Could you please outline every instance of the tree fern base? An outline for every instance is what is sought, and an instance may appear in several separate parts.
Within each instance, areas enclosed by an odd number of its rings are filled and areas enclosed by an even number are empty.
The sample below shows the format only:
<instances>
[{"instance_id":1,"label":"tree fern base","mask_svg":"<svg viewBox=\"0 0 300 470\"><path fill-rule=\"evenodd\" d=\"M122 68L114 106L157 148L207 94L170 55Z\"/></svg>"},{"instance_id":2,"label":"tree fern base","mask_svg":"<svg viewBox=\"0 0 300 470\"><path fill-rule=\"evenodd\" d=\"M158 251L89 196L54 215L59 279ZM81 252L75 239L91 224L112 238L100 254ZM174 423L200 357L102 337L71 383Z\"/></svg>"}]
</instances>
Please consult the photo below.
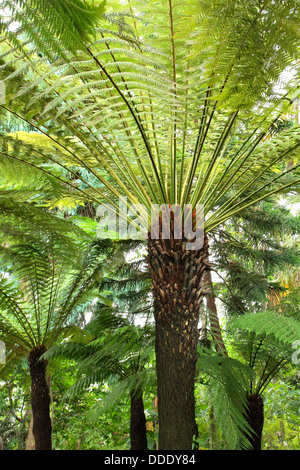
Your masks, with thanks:
<instances>
[{"instance_id":1,"label":"tree fern base","mask_svg":"<svg viewBox=\"0 0 300 470\"><path fill-rule=\"evenodd\" d=\"M200 306L203 296L203 291L201 283L206 267L208 245L206 239L202 249L195 251L187 251L183 240L148 240L148 258L152 282L152 287L154 302L154 313L156 325L156 357L158 409L159 421L159 450L187 450L192 448L193 436L197 436L198 431L195 422L195 408L194 389L195 369L197 358L197 346L199 338L198 324L199 320Z\"/></svg>"},{"instance_id":2,"label":"tree fern base","mask_svg":"<svg viewBox=\"0 0 300 470\"><path fill-rule=\"evenodd\" d=\"M52 445L51 442L51 423L49 411L50 398L49 393L49 388L46 379L47 360L39 359L46 350L45 345L40 345L31 351L28 357L28 360L30 368L31 380L31 402L33 418L33 431L35 442L35 450L51 450Z\"/></svg>"},{"instance_id":3,"label":"tree fern base","mask_svg":"<svg viewBox=\"0 0 300 470\"><path fill-rule=\"evenodd\" d=\"M264 419L264 406L262 397L259 395L253 394L248 396L247 400L248 410L247 416L247 420L253 431L249 439L251 446L251 450L261 450L262 439L262 435Z\"/></svg>"}]
</instances>

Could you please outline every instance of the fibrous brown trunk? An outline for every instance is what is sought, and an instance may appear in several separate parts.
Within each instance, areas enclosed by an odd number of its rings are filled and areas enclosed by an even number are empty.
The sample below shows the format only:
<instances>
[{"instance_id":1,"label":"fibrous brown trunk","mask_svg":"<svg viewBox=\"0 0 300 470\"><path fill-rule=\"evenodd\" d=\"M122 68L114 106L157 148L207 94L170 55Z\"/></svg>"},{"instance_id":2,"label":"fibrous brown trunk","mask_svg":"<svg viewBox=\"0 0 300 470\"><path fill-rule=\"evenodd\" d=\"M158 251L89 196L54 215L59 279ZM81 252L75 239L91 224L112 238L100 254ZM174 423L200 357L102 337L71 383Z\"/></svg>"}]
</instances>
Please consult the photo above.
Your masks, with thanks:
<instances>
[{"instance_id":1,"label":"fibrous brown trunk","mask_svg":"<svg viewBox=\"0 0 300 470\"><path fill-rule=\"evenodd\" d=\"M131 405L130 428L131 446L131 450L147 450L146 420L144 410L142 391L138 390L132 390L131 393Z\"/></svg>"},{"instance_id":2,"label":"fibrous brown trunk","mask_svg":"<svg viewBox=\"0 0 300 470\"><path fill-rule=\"evenodd\" d=\"M180 239L165 240L161 238L155 240L148 238L148 259L152 282L152 288L154 303L154 312L156 327L156 362L159 430L159 450L192 450L193 436L197 436L198 432L195 419L195 409L194 386L197 356L197 346L199 338L199 332L198 328L200 307L203 297L201 286L201 280L204 272L207 268L207 239L205 238L203 246L200 250L186 250L185 241Z\"/></svg>"},{"instance_id":3,"label":"fibrous brown trunk","mask_svg":"<svg viewBox=\"0 0 300 470\"><path fill-rule=\"evenodd\" d=\"M247 436L250 442L252 450L261 450L262 439L262 435L264 420L264 409L263 400L261 396L256 394L252 394L247 397L247 406L248 404L247 414L246 418L253 431L250 438Z\"/></svg>"},{"instance_id":4,"label":"fibrous brown trunk","mask_svg":"<svg viewBox=\"0 0 300 470\"><path fill-rule=\"evenodd\" d=\"M45 345L40 345L32 350L28 356L28 360L30 368L31 380L31 402L33 421L33 432L35 443L35 450L51 450L51 423L49 409L50 400L49 389L46 379L47 360L39 359L46 350Z\"/></svg>"}]
</instances>

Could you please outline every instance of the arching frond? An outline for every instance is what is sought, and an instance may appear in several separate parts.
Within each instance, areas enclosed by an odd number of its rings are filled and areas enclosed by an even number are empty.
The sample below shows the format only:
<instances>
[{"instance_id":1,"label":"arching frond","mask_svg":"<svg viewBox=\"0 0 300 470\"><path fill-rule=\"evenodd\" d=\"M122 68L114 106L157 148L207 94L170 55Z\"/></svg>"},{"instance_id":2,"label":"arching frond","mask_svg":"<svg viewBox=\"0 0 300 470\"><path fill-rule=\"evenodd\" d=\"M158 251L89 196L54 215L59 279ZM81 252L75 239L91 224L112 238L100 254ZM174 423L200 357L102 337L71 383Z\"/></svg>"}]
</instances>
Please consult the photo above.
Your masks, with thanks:
<instances>
[{"instance_id":1,"label":"arching frond","mask_svg":"<svg viewBox=\"0 0 300 470\"><path fill-rule=\"evenodd\" d=\"M284 346L290 346L295 342L299 340L300 330L299 322L286 316L276 314L272 312L257 312L259 313L248 314L237 318L234 322L235 327L240 328L255 333L256 336L262 335L270 339L274 338L275 341Z\"/></svg>"},{"instance_id":2,"label":"arching frond","mask_svg":"<svg viewBox=\"0 0 300 470\"><path fill-rule=\"evenodd\" d=\"M211 379L208 385L210 396L210 400L214 410L214 414L219 428L227 442L229 449L249 449L250 445L247 436L250 436L250 427L245 418L247 410L247 385L253 374L252 370L249 367L237 360L226 356L214 356L201 353L198 362L199 369Z\"/></svg>"},{"instance_id":3,"label":"arching frond","mask_svg":"<svg viewBox=\"0 0 300 470\"><path fill-rule=\"evenodd\" d=\"M204 204L206 230L211 230L254 203L280 191L296 190L299 170L297 156L300 143L298 127L288 129L276 140L270 139L274 125L282 114L291 108L298 86L296 82L286 83L284 92L276 92L276 86L282 78L281 72L291 65L296 69L299 8L297 2L251 2L246 5L239 2L185 2L177 5L173 0L163 3L158 0L153 4L129 2L122 14L120 5L108 6L106 12L94 27L95 37L84 35L73 43L76 51L69 48L69 40L62 31L61 20L68 12L69 4L63 6L58 2L47 10L42 4L35 14L28 2L10 2L19 15L17 19L22 26L21 11L25 19L23 27L12 29L10 18L2 21L3 40L1 47L1 77L7 85L7 100L1 111L25 123L46 139L42 145L31 144L38 157L35 161L28 153L28 146L23 138L20 152L12 145L4 152L7 159L19 159L48 174L60 178L55 170L76 172L81 167L98 182L92 185L86 175L65 183L79 199L112 205L123 218L127 218L126 210L121 211L117 202L122 199L126 207L139 203L144 206L142 217L146 226L149 222L148 214L153 203ZM78 32L87 24L87 34L91 31L89 6L77 1L74 5L73 25L79 21ZM51 36L55 10L62 13L55 38ZM38 39L46 34L47 56ZM28 29L34 14L37 24L32 34ZM79 3L85 11L82 19L76 14ZM47 33L41 20L42 16L50 28ZM72 24L66 19L67 31L72 30Z\"/></svg>"},{"instance_id":4,"label":"arching frond","mask_svg":"<svg viewBox=\"0 0 300 470\"><path fill-rule=\"evenodd\" d=\"M78 52L91 35L95 33L95 24L102 16L105 3L105 0L97 7L85 2L78 0L55 0L51 2L33 0L29 1L18 0L14 2L6 1L2 2L2 8L8 8L15 21L19 22L22 27L22 32L29 36L32 42L38 42L41 52L48 55L49 59L54 57L49 53L49 49L54 49L58 53L62 52L59 41L63 43L64 47L73 52ZM43 36L48 39L41 40Z\"/></svg>"}]
</instances>

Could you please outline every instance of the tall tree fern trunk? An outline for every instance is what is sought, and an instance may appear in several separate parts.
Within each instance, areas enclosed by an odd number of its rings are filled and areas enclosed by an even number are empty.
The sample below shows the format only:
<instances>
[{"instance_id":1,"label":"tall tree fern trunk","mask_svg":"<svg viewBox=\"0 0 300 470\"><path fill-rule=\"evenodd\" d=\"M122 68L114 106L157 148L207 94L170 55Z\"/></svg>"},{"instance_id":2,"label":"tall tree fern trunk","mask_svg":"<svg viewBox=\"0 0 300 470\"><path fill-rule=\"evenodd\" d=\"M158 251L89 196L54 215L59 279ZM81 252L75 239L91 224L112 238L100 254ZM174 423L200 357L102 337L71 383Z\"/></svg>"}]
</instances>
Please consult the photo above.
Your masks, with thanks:
<instances>
[{"instance_id":1,"label":"tall tree fern trunk","mask_svg":"<svg viewBox=\"0 0 300 470\"><path fill-rule=\"evenodd\" d=\"M251 450L261 450L262 440L262 436L264 420L264 407L263 400L261 396L257 394L252 394L247 397L247 407L248 405L247 414L247 420L252 429L252 432L249 440L251 445Z\"/></svg>"},{"instance_id":2,"label":"tall tree fern trunk","mask_svg":"<svg viewBox=\"0 0 300 470\"><path fill-rule=\"evenodd\" d=\"M194 390L195 370L197 358L197 346L199 337L198 324L202 297L201 281L206 268L207 252L207 239L202 249L195 251L188 251L183 240L165 240L161 238L156 240L148 239L148 258L152 281L152 286L154 301L154 313L156 325L156 358L159 434L159 450L187 450L192 448L193 438L198 433L195 418L195 405Z\"/></svg>"},{"instance_id":3,"label":"tall tree fern trunk","mask_svg":"<svg viewBox=\"0 0 300 470\"><path fill-rule=\"evenodd\" d=\"M45 346L41 345L32 350L29 355L28 360L30 368L31 380L31 401L33 421L33 432L35 443L35 450L51 450L52 446L51 441L51 423L49 409L50 400L49 389L46 379L47 360L39 359L46 350Z\"/></svg>"},{"instance_id":4,"label":"tall tree fern trunk","mask_svg":"<svg viewBox=\"0 0 300 470\"><path fill-rule=\"evenodd\" d=\"M146 420L145 418L143 398L141 390L132 390L131 393L131 405L130 428L131 446L131 450L147 450Z\"/></svg>"}]
</instances>

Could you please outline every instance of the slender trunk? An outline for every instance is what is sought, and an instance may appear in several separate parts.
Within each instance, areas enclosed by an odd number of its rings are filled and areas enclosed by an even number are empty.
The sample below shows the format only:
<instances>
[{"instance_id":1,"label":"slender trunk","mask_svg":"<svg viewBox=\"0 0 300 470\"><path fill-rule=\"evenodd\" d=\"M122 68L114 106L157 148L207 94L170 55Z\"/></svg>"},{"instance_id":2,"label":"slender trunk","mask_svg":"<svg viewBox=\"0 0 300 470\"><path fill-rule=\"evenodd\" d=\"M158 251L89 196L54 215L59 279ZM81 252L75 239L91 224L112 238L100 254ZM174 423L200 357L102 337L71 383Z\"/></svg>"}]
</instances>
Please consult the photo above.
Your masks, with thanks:
<instances>
[{"instance_id":1,"label":"slender trunk","mask_svg":"<svg viewBox=\"0 0 300 470\"><path fill-rule=\"evenodd\" d=\"M28 432L26 442L25 450L34 450L35 446L34 440L33 429L33 417L31 409L30 411L30 420L28 428Z\"/></svg>"},{"instance_id":2,"label":"slender trunk","mask_svg":"<svg viewBox=\"0 0 300 470\"><path fill-rule=\"evenodd\" d=\"M41 356L46 350L45 346L41 345L32 350L29 355L28 360L30 368L31 380L31 401L33 421L33 432L35 443L35 450L51 450L51 423L49 409L50 400L49 389L46 379L46 375L47 361L43 360L44 359L39 360Z\"/></svg>"},{"instance_id":3,"label":"slender trunk","mask_svg":"<svg viewBox=\"0 0 300 470\"><path fill-rule=\"evenodd\" d=\"M203 274L206 268L207 242L206 238L202 249L193 251L186 250L184 240L165 240L161 238L156 240L148 239L148 258L152 282L152 287L154 302L154 313L156 325L156 359L159 435L159 450L187 450L192 449L193 437L198 435L195 416L194 382L195 378L199 333L198 329L200 305L203 298L202 291L200 287Z\"/></svg>"},{"instance_id":4,"label":"slender trunk","mask_svg":"<svg viewBox=\"0 0 300 470\"><path fill-rule=\"evenodd\" d=\"M219 354L228 356L228 352L227 352L225 344L223 340L221 327L219 321L216 303L213 287L212 279L211 275L211 271L209 268L205 273L205 286L209 292L206 297L207 306L209 319L210 323L211 331L216 351Z\"/></svg>"},{"instance_id":5,"label":"slender trunk","mask_svg":"<svg viewBox=\"0 0 300 470\"><path fill-rule=\"evenodd\" d=\"M212 450L216 450L219 448L218 435L218 431L217 424L215 418L214 411L214 407L210 405L209 414L209 435L210 449Z\"/></svg>"},{"instance_id":6,"label":"slender trunk","mask_svg":"<svg viewBox=\"0 0 300 470\"><path fill-rule=\"evenodd\" d=\"M247 401L248 408L247 413L247 420L253 431L250 438L251 450L261 450L262 436L263 427L264 421L264 407L262 397L259 395L253 394L248 396Z\"/></svg>"},{"instance_id":7,"label":"slender trunk","mask_svg":"<svg viewBox=\"0 0 300 470\"><path fill-rule=\"evenodd\" d=\"M133 390L131 393L131 405L130 426L131 450L147 450L146 420L145 417L143 399L142 395L142 391L138 390L137 391Z\"/></svg>"},{"instance_id":8,"label":"slender trunk","mask_svg":"<svg viewBox=\"0 0 300 470\"><path fill-rule=\"evenodd\" d=\"M201 324L199 340L199 344L204 347L209 349L211 345L211 341L208 338L208 334L207 336L208 331L207 326L207 316L206 312L204 308L204 304L203 303L200 307L200 320Z\"/></svg>"}]
</instances>

